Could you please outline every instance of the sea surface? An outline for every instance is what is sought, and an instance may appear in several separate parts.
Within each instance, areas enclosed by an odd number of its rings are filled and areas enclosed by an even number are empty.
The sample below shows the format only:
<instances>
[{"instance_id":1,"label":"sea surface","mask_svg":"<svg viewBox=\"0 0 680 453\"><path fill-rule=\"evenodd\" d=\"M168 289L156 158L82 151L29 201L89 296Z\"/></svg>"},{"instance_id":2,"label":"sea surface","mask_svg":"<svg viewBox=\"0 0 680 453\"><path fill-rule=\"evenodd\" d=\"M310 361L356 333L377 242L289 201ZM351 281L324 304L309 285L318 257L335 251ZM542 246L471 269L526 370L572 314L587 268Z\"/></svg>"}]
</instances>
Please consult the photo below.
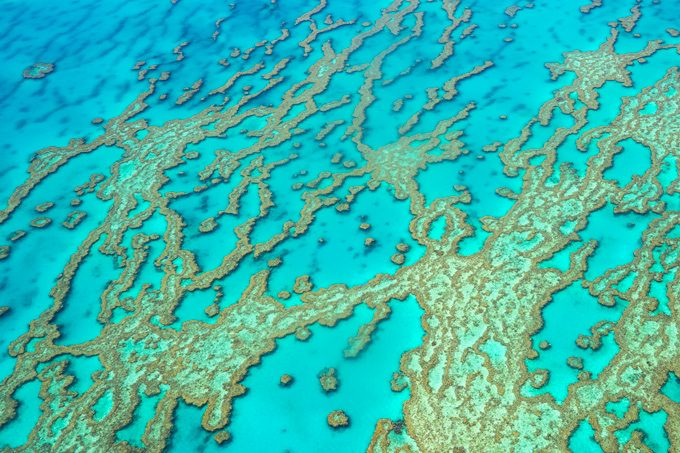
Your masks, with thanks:
<instances>
[{"instance_id":1,"label":"sea surface","mask_svg":"<svg viewBox=\"0 0 680 453\"><path fill-rule=\"evenodd\" d=\"M177 0L0 0L0 451L229 451L242 452L473 451L677 451L680 447L680 0L245 0L221 1Z\"/></svg>"}]
</instances>

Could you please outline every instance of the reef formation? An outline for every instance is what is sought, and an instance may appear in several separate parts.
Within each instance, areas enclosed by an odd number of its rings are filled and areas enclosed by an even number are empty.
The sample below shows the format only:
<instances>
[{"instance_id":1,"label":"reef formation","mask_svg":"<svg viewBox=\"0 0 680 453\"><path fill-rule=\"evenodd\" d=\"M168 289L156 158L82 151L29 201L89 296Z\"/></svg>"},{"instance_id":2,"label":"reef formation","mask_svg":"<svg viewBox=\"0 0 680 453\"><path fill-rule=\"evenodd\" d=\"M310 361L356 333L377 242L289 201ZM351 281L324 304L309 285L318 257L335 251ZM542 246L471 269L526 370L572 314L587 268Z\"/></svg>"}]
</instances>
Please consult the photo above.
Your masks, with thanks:
<instances>
[{"instance_id":1,"label":"reef formation","mask_svg":"<svg viewBox=\"0 0 680 453\"><path fill-rule=\"evenodd\" d=\"M54 63L38 62L26 68L23 72L23 77L26 79L40 79L45 77L56 69Z\"/></svg>"},{"instance_id":2,"label":"reef formation","mask_svg":"<svg viewBox=\"0 0 680 453\"><path fill-rule=\"evenodd\" d=\"M405 395L399 414L375 418L361 443L372 451L654 451L680 448L680 105L680 41L673 25L674 2L641 1L560 3L395 0L353 8L330 0L313 5L253 0L225 6L202 41L180 39L163 54L134 55L130 90L137 90L120 112L90 115L64 145L46 146L32 154L25 178L10 189L0 212L2 282L0 320L18 327L0 334L7 351L0 394L0 433L15 429L26 406L17 395L35 382L39 411L20 443L0 445L17 451L164 450L173 447L180 405L200 408L200 430L211 434L210 445L228 447L248 432L230 432L236 402L250 398L245 381L286 339L311 344L320 325L334 329L364 306L371 314L346 341L342 361L361 360L401 302L413 297L422 312L418 346L404 350L382 383L389 393ZM349 374L331 362L322 373L278 370L271 384L289 392L306 384L331 399L352 388ZM340 437L357 430L358 418L337 398L319 420ZM42 266L54 273L36 283L33 298L18 292L22 276ZM43 78L54 67L37 63L20 77ZM72 364L89 357L96 368L77 378ZM128 440L119 434L142 419L140 439ZM56 266L42 261L41 248L57 255ZM62 64L49 79L25 83L59 83ZM166 7L171 12L189 1L179 0ZM235 44L237 29L251 27ZM209 63L188 67L204 55Z\"/></svg>"}]
</instances>

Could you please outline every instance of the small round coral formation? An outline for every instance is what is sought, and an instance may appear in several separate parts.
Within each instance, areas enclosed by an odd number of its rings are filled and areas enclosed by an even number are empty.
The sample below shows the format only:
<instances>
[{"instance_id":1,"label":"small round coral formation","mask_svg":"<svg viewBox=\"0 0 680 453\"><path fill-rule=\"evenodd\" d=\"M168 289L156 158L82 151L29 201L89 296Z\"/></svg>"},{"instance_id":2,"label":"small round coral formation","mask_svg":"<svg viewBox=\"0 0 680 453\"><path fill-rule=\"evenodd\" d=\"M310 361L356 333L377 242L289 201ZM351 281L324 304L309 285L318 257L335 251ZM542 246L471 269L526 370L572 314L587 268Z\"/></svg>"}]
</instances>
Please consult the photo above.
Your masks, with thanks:
<instances>
[{"instance_id":1,"label":"small round coral formation","mask_svg":"<svg viewBox=\"0 0 680 453\"><path fill-rule=\"evenodd\" d=\"M336 375L336 369L331 367L332 368L325 368L319 375L319 380L323 390L327 393L337 390L338 384L339 384L338 379Z\"/></svg>"},{"instance_id":2,"label":"small round coral formation","mask_svg":"<svg viewBox=\"0 0 680 453\"><path fill-rule=\"evenodd\" d=\"M396 249L400 252L405 253L409 251L410 250L410 246L407 244L402 242L396 245Z\"/></svg>"},{"instance_id":3,"label":"small round coral formation","mask_svg":"<svg viewBox=\"0 0 680 453\"><path fill-rule=\"evenodd\" d=\"M392 255L391 260L394 264L401 265L403 265L405 261L405 256L401 253L396 253Z\"/></svg>"},{"instance_id":4,"label":"small round coral formation","mask_svg":"<svg viewBox=\"0 0 680 453\"><path fill-rule=\"evenodd\" d=\"M41 62L37 62L23 70L23 77L26 79L39 79L43 78L55 70L55 66L53 63Z\"/></svg>"},{"instance_id":5,"label":"small round coral formation","mask_svg":"<svg viewBox=\"0 0 680 453\"><path fill-rule=\"evenodd\" d=\"M392 376L390 383L390 387L393 392L400 392L404 390L404 389L408 387L408 382L406 376L401 372L395 372Z\"/></svg>"},{"instance_id":6,"label":"small round coral formation","mask_svg":"<svg viewBox=\"0 0 680 453\"><path fill-rule=\"evenodd\" d=\"M304 327L298 327L295 332L295 338L301 341L305 341L309 339L311 335L311 331L308 328Z\"/></svg>"},{"instance_id":7,"label":"small round coral formation","mask_svg":"<svg viewBox=\"0 0 680 453\"><path fill-rule=\"evenodd\" d=\"M348 415L342 410L333 410L327 417L328 425L335 429L342 428L349 426L350 420Z\"/></svg>"},{"instance_id":8,"label":"small round coral formation","mask_svg":"<svg viewBox=\"0 0 680 453\"><path fill-rule=\"evenodd\" d=\"M30 223L31 226L35 228L43 228L49 225L52 221L50 218L46 217L40 217L33 219Z\"/></svg>"},{"instance_id":9,"label":"small round coral formation","mask_svg":"<svg viewBox=\"0 0 680 453\"><path fill-rule=\"evenodd\" d=\"M584 360L580 357L572 356L567 359L567 365L573 369L582 370L584 366L583 361Z\"/></svg>"}]
</instances>

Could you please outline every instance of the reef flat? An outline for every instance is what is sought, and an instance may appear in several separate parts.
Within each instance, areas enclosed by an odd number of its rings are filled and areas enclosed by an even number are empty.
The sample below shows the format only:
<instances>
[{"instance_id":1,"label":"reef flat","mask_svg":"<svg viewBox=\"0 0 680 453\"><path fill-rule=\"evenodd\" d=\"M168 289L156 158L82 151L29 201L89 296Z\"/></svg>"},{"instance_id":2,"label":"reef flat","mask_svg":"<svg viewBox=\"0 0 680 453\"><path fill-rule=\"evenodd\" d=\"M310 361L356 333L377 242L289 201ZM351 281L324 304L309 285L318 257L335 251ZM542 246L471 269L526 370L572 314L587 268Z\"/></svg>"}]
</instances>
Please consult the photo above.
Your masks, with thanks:
<instances>
[{"instance_id":1,"label":"reef flat","mask_svg":"<svg viewBox=\"0 0 680 453\"><path fill-rule=\"evenodd\" d=\"M0 176L0 451L371 451L375 452L678 451L680 443L680 4L679 0L561 1L398 0L367 2L336 0L151 1L6 2L0 8Z\"/></svg>"}]
</instances>

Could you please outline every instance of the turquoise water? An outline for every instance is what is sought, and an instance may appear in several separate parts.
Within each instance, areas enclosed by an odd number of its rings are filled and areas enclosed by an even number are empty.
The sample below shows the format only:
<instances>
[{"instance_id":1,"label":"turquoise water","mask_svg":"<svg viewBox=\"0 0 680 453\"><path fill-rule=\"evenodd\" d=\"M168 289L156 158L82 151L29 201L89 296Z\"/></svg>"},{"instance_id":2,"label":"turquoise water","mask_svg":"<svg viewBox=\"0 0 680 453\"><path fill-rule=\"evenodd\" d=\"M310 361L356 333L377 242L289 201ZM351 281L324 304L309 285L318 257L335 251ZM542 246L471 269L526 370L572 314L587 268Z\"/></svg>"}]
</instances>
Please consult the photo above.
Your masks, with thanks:
<instances>
[{"instance_id":1,"label":"turquoise water","mask_svg":"<svg viewBox=\"0 0 680 453\"><path fill-rule=\"evenodd\" d=\"M669 451L670 445L663 427L666 422L668 415L663 411L659 411L654 413L650 413L642 410L639 416L639 420L628 426L625 430L617 431L615 434L620 442L624 443L629 440L634 430L638 430L642 432L644 437L644 444L653 451Z\"/></svg>"},{"instance_id":2,"label":"turquoise water","mask_svg":"<svg viewBox=\"0 0 680 453\"><path fill-rule=\"evenodd\" d=\"M569 440L569 449L572 451L604 452L596 442L594 435L595 431L588 421L585 420L580 423L578 428L572 435Z\"/></svg>"},{"instance_id":3,"label":"turquoise water","mask_svg":"<svg viewBox=\"0 0 680 453\"><path fill-rule=\"evenodd\" d=\"M233 448L244 451L265 451L278 450L317 451L327 445L338 445L349 451L361 450L370 440L373 426L379 418L399 419L403 402L408 398L408 390L396 394L388 386L392 373L398 371L401 352L417 347L422 338L419 322L422 312L413 298L402 302L394 301L391 306L393 311L389 318L381 323L370 346L356 358L347 359L342 355L348 340L362 323L371 319L370 310L359 310L350 318L331 329L322 327L311 329L312 337L305 343L288 336L278 342L276 353L264 358L261 364L252 369L244 384L251 389L242 399L235 400L232 429L234 434ZM348 429L341 431L328 430L325 425L325 415L338 407L345 409L352 423ZM336 368L339 381L338 391L326 394L322 390L316 375L328 366ZM279 377L284 372L293 376L295 382L289 387L279 386ZM291 414L300 414L291 420Z\"/></svg>"},{"instance_id":4,"label":"turquoise water","mask_svg":"<svg viewBox=\"0 0 680 453\"><path fill-rule=\"evenodd\" d=\"M23 385L15 394L15 397L21 406L21 410L18 416L7 425L2 432L2 438L3 448L15 448L20 446L27 442L32 428L38 420L40 416L40 411L39 407L40 401L37 396L40 389L40 382L35 380Z\"/></svg>"},{"instance_id":5,"label":"turquoise water","mask_svg":"<svg viewBox=\"0 0 680 453\"><path fill-rule=\"evenodd\" d=\"M670 372L667 381L662 389L662 393L675 402L678 402L680 399L680 380L675 373Z\"/></svg>"},{"instance_id":6,"label":"turquoise water","mask_svg":"<svg viewBox=\"0 0 680 453\"><path fill-rule=\"evenodd\" d=\"M597 350L584 350L575 343L579 335L591 335L591 329L603 321L616 322L620 316L625 307L619 305L611 308L601 306L578 282L553 296L553 300L543 309L544 326L533 338L536 349L541 341L548 341L551 346L547 351L541 351L538 358L528 362L529 370L546 369L550 371L550 379L547 385L541 389L540 393L548 392L559 402L563 402L568 393L568 386L577 382L578 371L567 364L568 357L582 357L584 370L590 371L595 379L618 351L618 346L615 341L613 332L604 336L601 347Z\"/></svg>"},{"instance_id":7,"label":"turquoise water","mask_svg":"<svg viewBox=\"0 0 680 453\"><path fill-rule=\"evenodd\" d=\"M232 2L83 0L65 3L0 1L0 390L0 450L61 451L132 447L158 451L330 451L395 450L406 444L414 451L529 451L567 447L573 451L614 451L639 440L653 451L677 450L678 336L680 237L680 102L678 0L643 0L576 2L509 0L375 1L236 0ZM329 366L338 370L339 390L325 394L317 376ZM349 426L332 427L328 416L337 409L349 417ZM280 385L282 374L292 375L292 385ZM494 339L498 354L481 346ZM621 422L632 407L640 416Z\"/></svg>"}]
</instances>

